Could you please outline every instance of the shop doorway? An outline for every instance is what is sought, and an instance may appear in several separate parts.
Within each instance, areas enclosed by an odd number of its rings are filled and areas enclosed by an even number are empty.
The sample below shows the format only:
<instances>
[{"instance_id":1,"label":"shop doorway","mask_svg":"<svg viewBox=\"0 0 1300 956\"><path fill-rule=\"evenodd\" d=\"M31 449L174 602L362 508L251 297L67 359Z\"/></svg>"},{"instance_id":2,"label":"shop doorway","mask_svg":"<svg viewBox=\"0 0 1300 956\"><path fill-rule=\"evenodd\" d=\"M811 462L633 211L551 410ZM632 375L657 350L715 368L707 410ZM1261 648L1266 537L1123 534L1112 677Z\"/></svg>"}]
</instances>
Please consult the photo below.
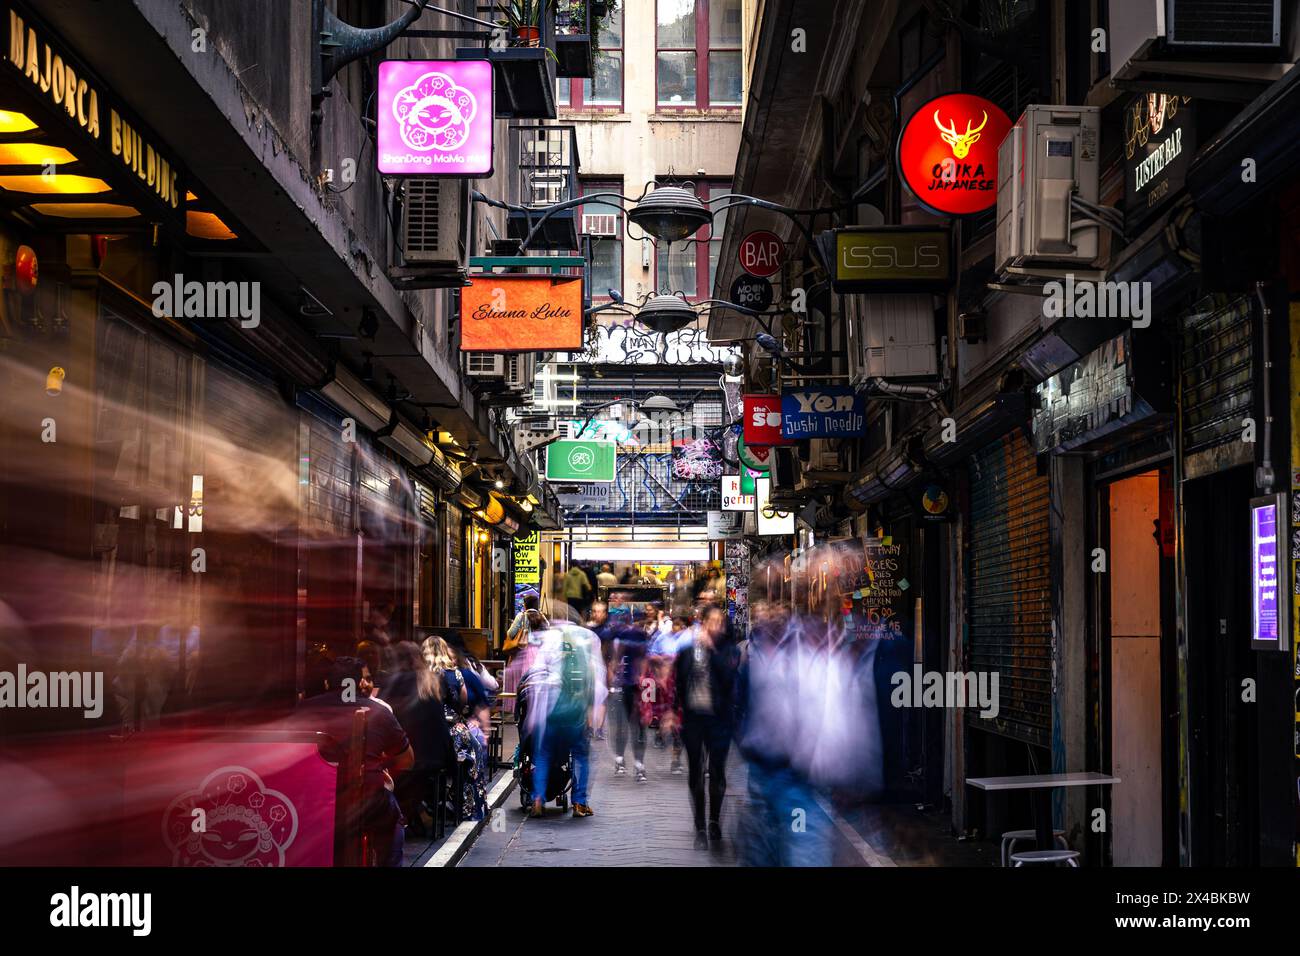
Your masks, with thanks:
<instances>
[{"instance_id":1,"label":"shop doorway","mask_svg":"<svg viewBox=\"0 0 1300 956\"><path fill-rule=\"evenodd\" d=\"M1171 478L1169 472L1154 469L1103 485L1103 511L1107 571L1102 588L1103 655L1102 674L1107 693L1103 711L1109 724L1109 770L1123 782L1111 791L1109 825L1114 866L1157 866L1168 861L1174 814L1169 802L1175 780L1170 757L1174 735L1169 716L1177 709L1170 705L1176 686L1172 677L1173 637L1171 608L1168 599L1172 571Z\"/></svg>"}]
</instances>

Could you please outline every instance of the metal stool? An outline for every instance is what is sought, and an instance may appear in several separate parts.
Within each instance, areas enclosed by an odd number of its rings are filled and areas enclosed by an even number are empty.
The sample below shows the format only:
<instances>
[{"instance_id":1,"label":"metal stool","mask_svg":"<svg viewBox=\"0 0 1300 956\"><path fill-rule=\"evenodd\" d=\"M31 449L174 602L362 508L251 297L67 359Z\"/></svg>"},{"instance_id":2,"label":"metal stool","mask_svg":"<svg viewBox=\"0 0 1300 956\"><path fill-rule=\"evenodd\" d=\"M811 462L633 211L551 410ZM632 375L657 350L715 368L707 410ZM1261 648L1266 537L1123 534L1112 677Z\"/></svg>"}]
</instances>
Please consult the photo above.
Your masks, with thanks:
<instances>
[{"instance_id":1,"label":"metal stool","mask_svg":"<svg viewBox=\"0 0 1300 956\"><path fill-rule=\"evenodd\" d=\"M1066 849L1062 850L1036 850L1013 853L1011 857L1014 867L1018 867L1028 864L1038 864L1053 865L1063 862L1072 867L1078 868L1077 858L1081 855L1078 851Z\"/></svg>"},{"instance_id":2,"label":"metal stool","mask_svg":"<svg viewBox=\"0 0 1300 956\"><path fill-rule=\"evenodd\" d=\"M1002 832L1001 857L1003 867L1009 866L1009 857L1017 841L1024 840L1034 840L1036 836L1036 831L1032 829L1022 829ZM1054 839L1061 844L1062 849L1069 849L1069 845L1064 838L1064 830L1053 830Z\"/></svg>"}]
</instances>

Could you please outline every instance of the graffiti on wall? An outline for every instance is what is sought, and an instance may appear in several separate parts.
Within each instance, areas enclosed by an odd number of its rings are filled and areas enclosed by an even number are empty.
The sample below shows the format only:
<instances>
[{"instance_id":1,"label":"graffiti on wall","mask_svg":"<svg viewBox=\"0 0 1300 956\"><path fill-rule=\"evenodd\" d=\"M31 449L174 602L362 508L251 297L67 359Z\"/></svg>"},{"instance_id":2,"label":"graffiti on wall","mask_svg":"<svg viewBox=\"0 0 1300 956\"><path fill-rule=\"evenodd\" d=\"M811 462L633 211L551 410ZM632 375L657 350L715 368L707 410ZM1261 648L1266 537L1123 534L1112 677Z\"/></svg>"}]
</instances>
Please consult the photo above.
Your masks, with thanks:
<instances>
[{"instance_id":1,"label":"graffiti on wall","mask_svg":"<svg viewBox=\"0 0 1300 956\"><path fill-rule=\"evenodd\" d=\"M597 325L588 331L588 347L583 353L569 353L567 361L585 364L667 365L720 364L727 356L739 353L735 346L715 346L709 343L705 328L686 328L667 334L653 332L629 322Z\"/></svg>"}]
</instances>

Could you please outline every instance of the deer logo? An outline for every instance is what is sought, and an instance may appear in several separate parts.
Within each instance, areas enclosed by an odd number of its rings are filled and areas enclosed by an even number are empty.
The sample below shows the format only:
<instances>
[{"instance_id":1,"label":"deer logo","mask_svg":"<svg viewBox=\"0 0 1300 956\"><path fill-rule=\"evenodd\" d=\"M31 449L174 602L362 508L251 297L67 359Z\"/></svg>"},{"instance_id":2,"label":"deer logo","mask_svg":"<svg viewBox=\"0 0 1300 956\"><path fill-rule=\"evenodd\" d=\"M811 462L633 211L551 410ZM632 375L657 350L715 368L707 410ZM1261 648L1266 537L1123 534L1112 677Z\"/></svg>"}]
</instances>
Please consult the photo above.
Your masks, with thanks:
<instances>
[{"instance_id":1,"label":"deer logo","mask_svg":"<svg viewBox=\"0 0 1300 956\"><path fill-rule=\"evenodd\" d=\"M969 119L965 134L958 134L955 127L955 122L950 122L946 128L939 117L939 109L934 111L934 120L941 133L942 138L952 149L954 159L965 159L970 149L980 139L980 132L987 123L987 112L983 112L983 119L980 125L972 130Z\"/></svg>"}]
</instances>

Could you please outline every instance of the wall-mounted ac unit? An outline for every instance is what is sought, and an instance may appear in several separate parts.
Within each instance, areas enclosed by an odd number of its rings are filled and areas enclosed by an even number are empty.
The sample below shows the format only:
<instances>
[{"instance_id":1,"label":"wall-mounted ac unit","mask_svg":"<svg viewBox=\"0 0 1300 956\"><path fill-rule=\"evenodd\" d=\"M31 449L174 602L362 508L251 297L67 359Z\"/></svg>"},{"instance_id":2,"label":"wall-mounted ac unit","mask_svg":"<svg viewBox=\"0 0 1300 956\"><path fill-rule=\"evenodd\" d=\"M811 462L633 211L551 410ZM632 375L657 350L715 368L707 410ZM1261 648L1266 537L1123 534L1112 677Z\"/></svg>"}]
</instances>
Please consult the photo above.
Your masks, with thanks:
<instances>
[{"instance_id":1,"label":"wall-mounted ac unit","mask_svg":"<svg viewBox=\"0 0 1300 956\"><path fill-rule=\"evenodd\" d=\"M468 217L464 208L463 184L458 180L416 177L405 180L405 196L401 235L401 255L405 263L426 267L437 267L449 271L464 270L467 239Z\"/></svg>"},{"instance_id":2,"label":"wall-mounted ac unit","mask_svg":"<svg viewBox=\"0 0 1300 956\"><path fill-rule=\"evenodd\" d=\"M1262 82L1281 76L1278 61L1287 60L1282 51L1282 0L1109 0L1109 37L1112 80L1121 82L1166 77L1173 86L1163 92L1193 94L1193 89L1179 89L1179 83L1197 78L1202 82L1208 80Z\"/></svg>"},{"instance_id":3,"label":"wall-mounted ac unit","mask_svg":"<svg viewBox=\"0 0 1300 956\"><path fill-rule=\"evenodd\" d=\"M469 352L464 354L464 365L466 377L481 379L505 379L507 371L507 356L499 353L489 353Z\"/></svg>"},{"instance_id":4,"label":"wall-mounted ac unit","mask_svg":"<svg viewBox=\"0 0 1300 956\"><path fill-rule=\"evenodd\" d=\"M1003 276L1010 267L1058 266L1087 268L1098 256L1099 226L1087 221L1076 203L1097 205L1099 192L1099 110L1094 107L1030 105L1005 138L999 148L995 268Z\"/></svg>"},{"instance_id":5,"label":"wall-mounted ac unit","mask_svg":"<svg viewBox=\"0 0 1300 956\"><path fill-rule=\"evenodd\" d=\"M809 442L808 453L808 459L804 466L806 471L835 471L841 469L841 454L839 449L833 445L831 441L826 439L814 439Z\"/></svg>"},{"instance_id":6,"label":"wall-mounted ac unit","mask_svg":"<svg viewBox=\"0 0 1300 956\"><path fill-rule=\"evenodd\" d=\"M614 237L619 234L618 223L618 216L614 214L595 214L587 213L582 216L582 233L593 236Z\"/></svg>"},{"instance_id":7,"label":"wall-mounted ac unit","mask_svg":"<svg viewBox=\"0 0 1300 956\"><path fill-rule=\"evenodd\" d=\"M505 356L505 384L508 389L525 393L531 392L535 375L536 357L534 353L519 353Z\"/></svg>"},{"instance_id":8,"label":"wall-mounted ac unit","mask_svg":"<svg viewBox=\"0 0 1300 956\"><path fill-rule=\"evenodd\" d=\"M873 378L902 379L935 377L938 373L934 296L928 293L914 294L851 295L845 297L848 312L850 375L854 384Z\"/></svg>"}]
</instances>

